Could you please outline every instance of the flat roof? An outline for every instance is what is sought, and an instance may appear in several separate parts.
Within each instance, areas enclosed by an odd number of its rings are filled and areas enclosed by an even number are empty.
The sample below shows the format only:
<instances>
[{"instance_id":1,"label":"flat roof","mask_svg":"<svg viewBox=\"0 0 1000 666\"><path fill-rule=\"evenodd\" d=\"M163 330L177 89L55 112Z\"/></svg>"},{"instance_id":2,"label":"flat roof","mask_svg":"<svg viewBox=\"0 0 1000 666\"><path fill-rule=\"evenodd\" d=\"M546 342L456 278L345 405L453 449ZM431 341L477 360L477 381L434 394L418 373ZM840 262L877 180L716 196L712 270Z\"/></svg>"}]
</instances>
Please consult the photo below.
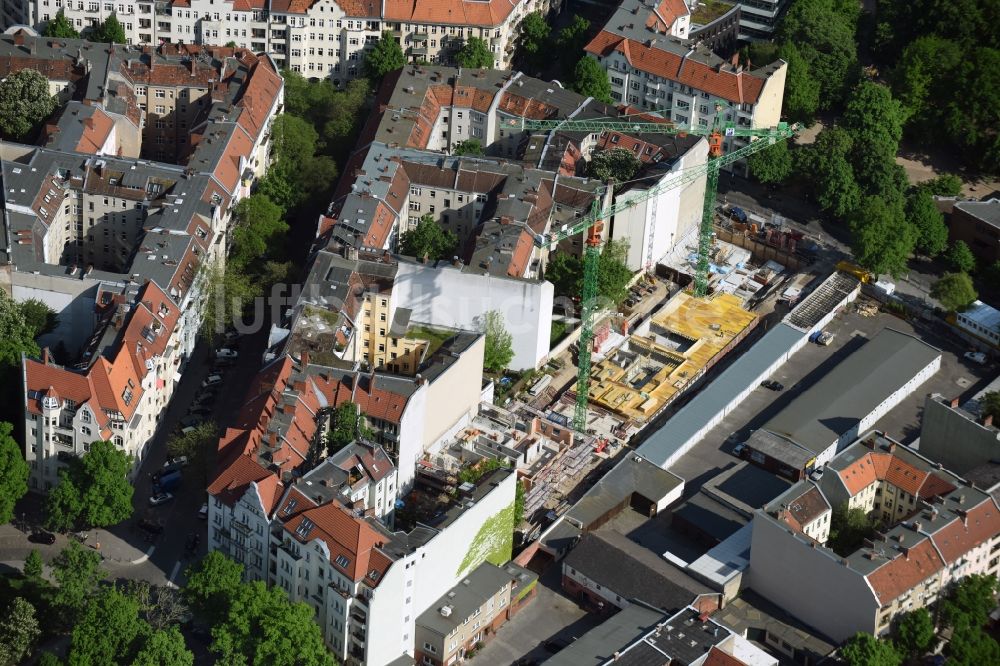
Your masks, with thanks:
<instances>
[{"instance_id":1,"label":"flat roof","mask_svg":"<svg viewBox=\"0 0 1000 666\"><path fill-rule=\"evenodd\" d=\"M890 328L885 328L795 399L761 428L792 441L817 455L826 451L888 398L941 355L940 350L912 336Z\"/></svg>"},{"instance_id":2,"label":"flat roof","mask_svg":"<svg viewBox=\"0 0 1000 666\"><path fill-rule=\"evenodd\" d=\"M546 666L599 666L614 658L616 652L635 641L656 627L657 624L665 619L664 613L641 604L631 604L586 633L571 644L545 661Z\"/></svg>"},{"instance_id":3,"label":"flat roof","mask_svg":"<svg viewBox=\"0 0 1000 666\"><path fill-rule=\"evenodd\" d=\"M531 573L516 565L512 564L500 567L488 562L483 562L438 599L416 619L416 624L445 637L449 635L501 589L522 577L537 578L536 574ZM448 616L440 612L443 607L448 607Z\"/></svg>"},{"instance_id":4,"label":"flat roof","mask_svg":"<svg viewBox=\"0 0 1000 666\"><path fill-rule=\"evenodd\" d=\"M748 350L740 356L636 449L638 454L657 465L664 466L716 417L723 408L733 402L742 391L775 364L797 343L805 336L805 332L783 322L775 326Z\"/></svg>"},{"instance_id":5,"label":"flat roof","mask_svg":"<svg viewBox=\"0 0 1000 666\"><path fill-rule=\"evenodd\" d=\"M733 534L686 567L688 571L716 589L721 590L732 578L748 568L750 563L750 551L752 532L752 523L747 523Z\"/></svg>"},{"instance_id":6,"label":"flat roof","mask_svg":"<svg viewBox=\"0 0 1000 666\"><path fill-rule=\"evenodd\" d=\"M959 317L972 321L992 331L1000 331L1000 311L981 301L977 300L964 310L958 313Z\"/></svg>"},{"instance_id":7,"label":"flat roof","mask_svg":"<svg viewBox=\"0 0 1000 666\"><path fill-rule=\"evenodd\" d=\"M789 438L771 432L762 428L753 432L746 442L748 448L758 452L783 463L794 469L804 469L816 458L816 453Z\"/></svg>"},{"instance_id":8,"label":"flat roof","mask_svg":"<svg viewBox=\"0 0 1000 666\"><path fill-rule=\"evenodd\" d=\"M749 522L749 518L707 495L698 493L687 500L671 512L675 518L679 517L712 539L721 542L736 532Z\"/></svg>"},{"instance_id":9,"label":"flat roof","mask_svg":"<svg viewBox=\"0 0 1000 666\"><path fill-rule=\"evenodd\" d=\"M585 528L614 508L627 501L634 492L653 502L658 502L684 483L683 479L659 466L653 461L645 460L634 452L630 452L589 490L567 513L566 517Z\"/></svg>"}]
</instances>

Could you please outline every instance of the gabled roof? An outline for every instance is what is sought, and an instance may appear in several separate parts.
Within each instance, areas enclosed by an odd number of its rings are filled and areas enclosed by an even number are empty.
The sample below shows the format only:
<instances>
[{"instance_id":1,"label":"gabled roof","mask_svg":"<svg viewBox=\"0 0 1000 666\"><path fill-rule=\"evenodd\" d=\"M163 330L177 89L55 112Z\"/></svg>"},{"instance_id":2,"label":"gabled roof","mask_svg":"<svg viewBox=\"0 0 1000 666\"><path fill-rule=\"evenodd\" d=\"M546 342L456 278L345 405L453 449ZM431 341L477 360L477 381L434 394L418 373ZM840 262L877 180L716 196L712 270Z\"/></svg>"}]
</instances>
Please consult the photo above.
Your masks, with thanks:
<instances>
[{"instance_id":1,"label":"gabled roof","mask_svg":"<svg viewBox=\"0 0 1000 666\"><path fill-rule=\"evenodd\" d=\"M959 560L963 555L987 541L1000 534L1000 511L992 497L987 496L979 505L970 508L942 529L935 532L931 538L946 563L950 565Z\"/></svg>"},{"instance_id":2,"label":"gabled roof","mask_svg":"<svg viewBox=\"0 0 1000 666\"><path fill-rule=\"evenodd\" d=\"M246 492L249 488L251 483L257 482L262 485L267 491L260 494L268 496L262 498L265 504L265 510L272 509L277 490L280 486L273 474L252 458L247 456L240 456L221 471L207 488L208 494L215 497L228 506L234 505ZM267 481L270 477L274 481Z\"/></svg>"},{"instance_id":3,"label":"gabled roof","mask_svg":"<svg viewBox=\"0 0 1000 666\"><path fill-rule=\"evenodd\" d=\"M929 539L924 539L912 547L906 548L904 554L899 554L866 576L880 603L884 606L929 578L946 566Z\"/></svg>"},{"instance_id":4,"label":"gabled roof","mask_svg":"<svg viewBox=\"0 0 1000 666\"><path fill-rule=\"evenodd\" d=\"M355 582L363 580L370 570L371 557L376 548L383 540L382 536L363 520L356 517L349 511L336 502L329 502L318 507L302 511L284 523L285 532L302 543L307 543L320 538L329 548L331 561L336 569ZM370 585L375 586L374 580Z\"/></svg>"}]
</instances>

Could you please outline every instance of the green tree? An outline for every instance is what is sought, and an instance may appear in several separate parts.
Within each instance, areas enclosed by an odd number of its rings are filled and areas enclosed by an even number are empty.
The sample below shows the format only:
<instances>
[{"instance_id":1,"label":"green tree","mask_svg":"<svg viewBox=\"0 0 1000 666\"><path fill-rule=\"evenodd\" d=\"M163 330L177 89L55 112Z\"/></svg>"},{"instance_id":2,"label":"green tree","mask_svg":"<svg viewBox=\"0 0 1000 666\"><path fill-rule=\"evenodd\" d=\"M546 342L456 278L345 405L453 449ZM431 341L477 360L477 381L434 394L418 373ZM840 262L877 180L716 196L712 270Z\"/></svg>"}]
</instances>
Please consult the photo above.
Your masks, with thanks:
<instances>
[{"instance_id":1,"label":"green tree","mask_svg":"<svg viewBox=\"0 0 1000 666\"><path fill-rule=\"evenodd\" d=\"M453 150L453 155L457 155L480 156L484 155L483 147L481 141L477 139L467 139L456 144Z\"/></svg>"},{"instance_id":2,"label":"green tree","mask_svg":"<svg viewBox=\"0 0 1000 666\"><path fill-rule=\"evenodd\" d=\"M791 175L793 168L792 158L786 140L778 140L775 144L748 157L747 162L751 174L762 183L782 183Z\"/></svg>"},{"instance_id":3,"label":"green tree","mask_svg":"<svg viewBox=\"0 0 1000 666\"><path fill-rule=\"evenodd\" d=\"M105 573L100 568L101 557L98 553L86 549L75 541L71 541L51 563L53 574L58 586L53 596L53 606L60 611L59 617L71 627L87 606Z\"/></svg>"},{"instance_id":4,"label":"green tree","mask_svg":"<svg viewBox=\"0 0 1000 666\"><path fill-rule=\"evenodd\" d=\"M69 467L60 471L60 484L50 494L47 508L49 523L59 530L81 523L86 526L103 527L114 525L132 516L132 497L134 489L128 478L131 467L130 457L109 441L95 441L90 444L90 450L81 457L72 460Z\"/></svg>"},{"instance_id":5,"label":"green tree","mask_svg":"<svg viewBox=\"0 0 1000 666\"><path fill-rule=\"evenodd\" d=\"M561 53L567 53L574 54L582 52L586 44L591 25L590 21L576 13L570 23L559 31L556 41L556 45Z\"/></svg>"},{"instance_id":6,"label":"green tree","mask_svg":"<svg viewBox=\"0 0 1000 666\"><path fill-rule=\"evenodd\" d=\"M114 11L102 22L94 26L87 37L90 41L103 43L126 44L127 38L124 29L117 17Z\"/></svg>"},{"instance_id":7,"label":"green tree","mask_svg":"<svg viewBox=\"0 0 1000 666\"><path fill-rule=\"evenodd\" d=\"M606 71L597 60L589 55L585 55L577 63L574 69L571 89L580 94L608 104L612 103L610 82Z\"/></svg>"},{"instance_id":8,"label":"green tree","mask_svg":"<svg viewBox=\"0 0 1000 666\"><path fill-rule=\"evenodd\" d=\"M28 601L20 597L15 597L10 602L0 622L0 664L20 664L30 655L41 632L34 608Z\"/></svg>"},{"instance_id":9,"label":"green tree","mask_svg":"<svg viewBox=\"0 0 1000 666\"><path fill-rule=\"evenodd\" d=\"M925 653L932 643L935 635L935 629L933 620L926 608L919 608L901 615L896 628L896 638L899 646L909 657L918 657Z\"/></svg>"},{"instance_id":10,"label":"green tree","mask_svg":"<svg viewBox=\"0 0 1000 666\"><path fill-rule=\"evenodd\" d=\"M381 36L374 48L365 54L364 67L366 76L375 83L380 82L390 72L401 69L406 65L406 57L399 43L390 31L383 31Z\"/></svg>"},{"instance_id":11,"label":"green tree","mask_svg":"<svg viewBox=\"0 0 1000 666\"><path fill-rule=\"evenodd\" d=\"M272 168L279 174L285 177L292 183L296 182L296 177L303 164L314 155L319 137L317 132L307 120L297 116L286 114L281 114L274 120L273 147L277 163Z\"/></svg>"},{"instance_id":12,"label":"green tree","mask_svg":"<svg viewBox=\"0 0 1000 666\"><path fill-rule=\"evenodd\" d=\"M36 337L54 330L58 322L57 314L45 303L40 300L32 298L21 302L20 307L26 322Z\"/></svg>"},{"instance_id":13,"label":"green tree","mask_svg":"<svg viewBox=\"0 0 1000 666\"><path fill-rule=\"evenodd\" d=\"M935 282L930 292L931 297L937 300L949 311L960 311L977 299L978 295L968 274L961 272L959 273L947 273Z\"/></svg>"},{"instance_id":14,"label":"green tree","mask_svg":"<svg viewBox=\"0 0 1000 666\"><path fill-rule=\"evenodd\" d=\"M954 271L967 273L971 273L976 268L976 259L969 247L964 241L958 240L953 243L945 254L944 258L947 264L951 266Z\"/></svg>"},{"instance_id":15,"label":"green tree","mask_svg":"<svg viewBox=\"0 0 1000 666\"><path fill-rule=\"evenodd\" d=\"M39 553L36 549L32 549L24 561L23 570L24 577L29 581L36 582L42 580L43 570L43 561Z\"/></svg>"},{"instance_id":16,"label":"green tree","mask_svg":"<svg viewBox=\"0 0 1000 666\"><path fill-rule=\"evenodd\" d=\"M194 655L186 646L184 638L176 626L172 626L163 630L151 632L133 661L131 666L192 666L194 662Z\"/></svg>"},{"instance_id":17,"label":"green tree","mask_svg":"<svg viewBox=\"0 0 1000 666\"><path fill-rule=\"evenodd\" d=\"M525 500L525 496L526 492L523 485L520 480L516 480L515 493L514 516L514 523L515 527L519 525L524 518Z\"/></svg>"},{"instance_id":18,"label":"green tree","mask_svg":"<svg viewBox=\"0 0 1000 666\"><path fill-rule=\"evenodd\" d=\"M995 664L1000 663L1000 644L980 627L971 624L968 617L963 617L955 628L949 641L947 649L949 666L981 666L985 664Z\"/></svg>"},{"instance_id":19,"label":"green tree","mask_svg":"<svg viewBox=\"0 0 1000 666\"><path fill-rule=\"evenodd\" d=\"M943 174L930 180L919 183L917 187L922 190L933 196L954 197L960 194L962 189L963 184L962 180L959 176L952 174Z\"/></svg>"},{"instance_id":20,"label":"green tree","mask_svg":"<svg viewBox=\"0 0 1000 666\"><path fill-rule=\"evenodd\" d=\"M149 628L139 617L137 601L110 586L104 588L85 609L80 620L73 628L67 662L68 666L116 666L124 661L136 639Z\"/></svg>"},{"instance_id":21,"label":"green tree","mask_svg":"<svg viewBox=\"0 0 1000 666\"><path fill-rule=\"evenodd\" d=\"M30 134L46 119L50 116L57 106L57 100L49 93L48 82L45 76L35 69L22 69L11 74L0 83L0 132L6 138L19 141L30 138Z\"/></svg>"},{"instance_id":22,"label":"green tree","mask_svg":"<svg viewBox=\"0 0 1000 666\"><path fill-rule=\"evenodd\" d=\"M256 193L241 200L234 209L237 225L233 232L233 247L229 259L242 267L247 267L268 253L280 255L282 246L289 227L283 218L283 210L265 195Z\"/></svg>"},{"instance_id":23,"label":"green tree","mask_svg":"<svg viewBox=\"0 0 1000 666\"><path fill-rule=\"evenodd\" d=\"M7 523L11 521L14 515L15 504L26 494L28 488L27 483L29 472L29 468L21 452L21 448L12 436L13 428L12 424L0 421L0 523Z\"/></svg>"},{"instance_id":24,"label":"green tree","mask_svg":"<svg viewBox=\"0 0 1000 666\"><path fill-rule=\"evenodd\" d=\"M58 657L51 652L44 652L39 655L40 656L36 662L36 666L62 666L62 663Z\"/></svg>"},{"instance_id":25,"label":"green tree","mask_svg":"<svg viewBox=\"0 0 1000 666\"><path fill-rule=\"evenodd\" d=\"M337 165L333 158L326 155L315 155L303 164L303 169L299 179L301 187L308 193L310 198L321 198L326 200L326 195L331 193L336 183L339 172Z\"/></svg>"},{"instance_id":26,"label":"green tree","mask_svg":"<svg viewBox=\"0 0 1000 666\"><path fill-rule=\"evenodd\" d=\"M470 37L455 55L455 60L462 68L481 69L494 69L494 55L487 44L483 39L476 37Z\"/></svg>"},{"instance_id":27,"label":"green tree","mask_svg":"<svg viewBox=\"0 0 1000 666\"><path fill-rule=\"evenodd\" d=\"M898 101L893 99L889 87L868 81L863 81L854 89L843 116L842 125L854 138L852 160L858 182L868 186L869 194L876 194L885 188L877 185L878 190L869 185L879 183L887 164L894 166L902 131L904 116Z\"/></svg>"},{"instance_id":28,"label":"green tree","mask_svg":"<svg viewBox=\"0 0 1000 666\"><path fill-rule=\"evenodd\" d=\"M963 54L961 62L948 80L955 92L942 102L940 126L944 128L952 141L963 148L966 159L976 167L994 173L1000 172L1000 136L996 131L999 121L997 111L1000 107L1000 49L983 47L971 48Z\"/></svg>"},{"instance_id":29,"label":"green tree","mask_svg":"<svg viewBox=\"0 0 1000 666\"><path fill-rule=\"evenodd\" d=\"M217 263L204 265L201 285L202 303L202 320L201 335L210 341L223 332L242 315L242 310L263 294L261 284L236 265L231 266L224 272Z\"/></svg>"},{"instance_id":30,"label":"green tree","mask_svg":"<svg viewBox=\"0 0 1000 666\"><path fill-rule=\"evenodd\" d=\"M483 315L483 330L485 334L484 369L490 372L497 373L507 368L514 355L511 334L507 331L503 314L497 310L490 310Z\"/></svg>"},{"instance_id":31,"label":"green tree","mask_svg":"<svg viewBox=\"0 0 1000 666\"><path fill-rule=\"evenodd\" d=\"M950 591L947 597L939 605L940 616L948 625L957 628L964 617L972 627L978 628L985 625L989 618L989 614L996 606L996 596L998 589L998 583L996 577L992 575L973 574L962 578Z\"/></svg>"},{"instance_id":32,"label":"green tree","mask_svg":"<svg viewBox=\"0 0 1000 666\"><path fill-rule=\"evenodd\" d=\"M628 294L628 285L632 278L632 273L627 266L626 261L628 247L626 243L618 241L611 241L605 244L600 256L598 268L598 296L602 301L616 305L624 301ZM582 293L584 267L582 258L566 253L558 253L551 256L545 271L545 279L553 283L556 293L561 296L576 297Z\"/></svg>"},{"instance_id":33,"label":"green tree","mask_svg":"<svg viewBox=\"0 0 1000 666\"><path fill-rule=\"evenodd\" d=\"M961 47L955 42L936 35L928 35L917 39L907 46L897 66L893 69L891 77L894 95L900 100L903 112L908 122L915 125L926 122L932 118L935 96L945 92L942 85L951 72L957 67L963 56Z\"/></svg>"},{"instance_id":34,"label":"green tree","mask_svg":"<svg viewBox=\"0 0 1000 666\"><path fill-rule=\"evenodd\" d=\"M349 401L341 404L334 410L330 420L330 428L327 439L329 454L339 450L359 439L373 439L373 433L367 425L365 414L360 409L356 403Z\"/></svg>"},{"instance_id":35,"label":"green tree","mask_svg":"<svg viewBox=\"0 0 1000 666\"><path fill-rule=\"evenodd\" d=\"M66 18L63 9L59 9L54 19L47 22L42 34L46 37L59 38L80 38L79 33L72 25L69 19Z\"/></svg>"},{"instance_id":36,"label":"green tree","mask_svg":"<svg viewBox=\"0 0 1000 666\"><path fill-rule=\"evenodd\" d=\"M1000 420L1000 392L994 391L988 391L979 400L983 414L992 416L994 420Z\"/></svg>"},{"instance_id":37,"label":"green tree","mask_svg":"<svg viewBox=\"0 0 1000 666\"><path fill-rule=\"evenodd\" d=\"M916 240L916 229L907 222L901 204L881 197L866 197L849 220L851 230L854 255L860 264L877 275L890 274L896 277L904 273L907 268L907 262L913 251Z\"/></svg>"},{"instance_id":38,"label":"green tree","mask_svg":"<svg viewBox=\"0 0 1000 666\"><path fill-rule=\"evenodd\" d=\"M324 643L319 625L315 622L313 608L301 602L291 603L280 587L268 588L263 581L254 581L234 588L222 620L213 627L211 650L219 655L219 664L247 664L277 666L334 666L334 661Z\"/></svg>"},{"instance_id":39,"label":"green tree","mask_svg":"<svg viewBox=\"0 0 1000 666\"><path fill-rule=\"evenodd\" d=\"M623 148L614 148L610 150L604 150L594 153L588 166L589 175L604 182L612 181L617 184L621 184L632 179L641 168L642 163L633 151Z\"/></svg>"},{"instance_id":40,"label":"green tree","mask_svg":"<svg viewBox=\"0 0 1000 666\"><path fill-rule=\"evenodd\" d=\"M831 109L841 101L857 67L857 47L855 39L855 27L860 8L834 0L796 0L790 5L779 29L779 44L793 43L808 66L809 76L819 84L819 109Z\"/></svg>"},{"instance_id":41,"label":"green tree","mask_svg":"<svg viewBox=\"0 0 1000 666\"><path fill-rule=\"evenodd\" d=\"M286 211L295 207L303 200L303 193L283 175L272 169L265 177L258 181L256 193L266 197L281 208Z\"/></svg>"},{"instance_id":42,"label":"green tree","mask_svg":"<svg viewBox=\"0 0 1000 666\"><path fill-rule=\"evenodd\" d=\"M849 666L899 666L903 660L903 656L890 639L878 639L868 633L860 632L846 642L840 653Z\"/></svg>"},{"instance_id":43,"label":"green tree","mask_svg":"<svg viewBox=\"0 0 1000 666\"><path fill-rule=\"evenodd\" d=\"M416 227L403 233L400 240L400 250L401 254L420 258L426 256L431 260L448 259L452 256L458 244L457 236L452 232L443 228L429 215L424 215L420 219Z\"/></svg>"},{"instance_id":44,"label":"green tree","mask_svg":"<svg viewBox=\"0 0 1000 666\"><path fill-rule=\"evenodd\" d=\"M172 436L167 440L167 451L169 456L174 457L185 456L192 461L198 461L203 460L207 451L216 447L219 434L216 424L210 421L204 421L194 426L195 429Z\"/></svg>"},{"instance_id":45,"label":"green tree","mask_svg":"<svg viewBox=\"0 0 1000 666\"><path fill-rule=\"evenodd\" d=\"M862 545L864 539L869 538L875 533L875 525L873 520L868 517L861 508L851 508L845 503L834 508L832 513L829 538L826 545L840 556L846 557Z\"/></svg>"},{"instance_id":46,"label":"green tree","mask_svg":"<svg viewBox=\"0 0 1000 666\"><path fill-rule=\"evenodd\" d=\"M557 295L571 297L579 296L582 291L583 264L580 257L564 252L551 253L544 274L545 279L553 284Z\"/></svg>"},{"instance_id":47,"label":"green tree","mask_svg":"<svg viewBox=\"0 0 1000 666\"><path fill-rule=\"evenodd\" d=\"M944 222L944 217L937 207L930 193L925 189L917 188L907 197L906 206L906 217L915 228L917 233L916 249L929 257L933 257L941 253L947 247L948 235L948 229Z\"/></svg>"},{"instance_id":48,"label":"green tree","mask_svg":"<svg viewBox=\"0 0 1000 666\"><path fill-rule=\"evenodd\" d=\"M860 205L861 193L848 157L853 149L854 140L843 128L832 128L821 132L814 143L795 151L793 162L797 164L796 169L798 173L807 174L812 195L823 210L840 219L846 218Z\"/></svg>"},{"instance_id":49,"label":"green tree","mask_svg":"<svg viewBox=\"0 0 1000 666\"><path fill-rule=\"evenodd\" d=\"M232 49L238 48L238 46L235 41L231 40L224 45L227 48L234 48Z\"/></svg>"},{"instance_id":50,"label":"green tree","mask_svg":"<svg viewBox=\"0 0 1000 666\"><path fill-rule=\"evenodd\" d=\"M540 11L534 11L525 16L520 25L520 49L532 63L538 64L543 57L544 51L548 45L551 28Z\"/></svg>"},{"instance_id":51,"label":"green tree","mask_svg":"<svg viewBox=\"0 0 1000 666\"><path fill-rule=\"evenodd\" d=\"M809 65L795 44L791 42L785 42L780 49L780 57L787 62L786 80L782 110L784 115L791 121L812 124L820 107L820 82L811 75Z\"/></svg>"},{"instance_id":52,"label":"green tree","mask_svg":"<svg viewBox=\"0 0 1000 666\"><path fill-rule=\"evenodd\" d=\"M185 573L187 583L183 590L185 599L195 613L213 625L221 621L226 615L230 600L241 585L244 567L217 551L210 551L196 564L188 568Z\"/></svg>"}]
</instances>

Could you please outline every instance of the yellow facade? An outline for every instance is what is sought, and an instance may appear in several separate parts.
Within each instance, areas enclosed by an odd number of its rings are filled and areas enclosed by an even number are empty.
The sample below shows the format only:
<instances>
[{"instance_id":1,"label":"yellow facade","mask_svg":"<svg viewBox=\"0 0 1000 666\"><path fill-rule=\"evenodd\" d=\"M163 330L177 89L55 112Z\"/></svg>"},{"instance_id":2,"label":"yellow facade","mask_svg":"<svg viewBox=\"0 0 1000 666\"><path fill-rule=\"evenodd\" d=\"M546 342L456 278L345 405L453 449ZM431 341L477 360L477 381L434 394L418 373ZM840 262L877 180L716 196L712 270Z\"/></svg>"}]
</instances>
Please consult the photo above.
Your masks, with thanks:
<instances>
[{"instance_id":1,"label":"yellow facade","mask_svg":"<svg viewBox=\"0 0 1000 666\"><path fill-rule=\"evenodd\" d=\"M593 368L589 394L591 402L639 422L646 421L696 380L724 349L754 326L757 316L742 308L740 299L730 294L722 294L704 299L696 299L686 292L679 292L652 320L649 334L629 337L628 351L611 355Z\"/></svg>"},{"instance_id":2,"label":"yellow facade","mask_svg":"<svg viewBox=\"0 0 1000 666\"><path fill-rule=\"evenodd\" d=\"M366 296L362 306L362 325L360 338L363 356L373 368L386 368L393 373L411 375L416 373L428 344L425 340L393 335L390 329L391 321L391 309L390 296L383 294L373 293Z\"/></svg>"}]
</instances>

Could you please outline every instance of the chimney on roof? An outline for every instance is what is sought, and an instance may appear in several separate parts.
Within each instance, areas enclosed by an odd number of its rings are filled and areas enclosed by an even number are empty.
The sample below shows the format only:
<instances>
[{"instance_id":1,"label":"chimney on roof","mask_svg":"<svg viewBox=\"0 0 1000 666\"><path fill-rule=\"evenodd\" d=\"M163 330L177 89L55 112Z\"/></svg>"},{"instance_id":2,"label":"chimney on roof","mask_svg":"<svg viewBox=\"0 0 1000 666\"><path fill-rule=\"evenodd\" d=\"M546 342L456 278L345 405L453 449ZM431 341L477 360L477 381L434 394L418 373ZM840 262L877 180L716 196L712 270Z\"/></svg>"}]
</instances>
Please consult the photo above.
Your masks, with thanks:
<instances>
[{"instance_id":1,"label":"chimney on roof","mask_svg":"<svg viewBox=\"0 0 1000 666\"><path fill-rule=\"evenodd\" d=\"M897 445L895 441L890 441L886 447L887 452L891 454L893 454L895 451Z\"/></svg>"},{"instance_id":2,"label":"chimney on roof","mask_svg":"<svg viewBox=\"0 0 1000 666\"><path fill-rule=\"evenodd\" d=\"M196 64L194 59L190 59L188 62L188 65L190 72L191 77L194 77L196 73Z\"/></svg>"},{"instance_id":3,"label":"chimney on roof","mask_svg":"<svg viewBox=\"0 0 1000 666\"><path fill-rule=\"evenodd\" d=\"M950 403L951 408L958 408L959 404L959 397L953 397Z\"/></svg>"},{"instance_id":4,"label":"chimney on roof","mask_svg":"<svg viewBox=\"0 0 1000 666\"><path fill-rule=\"evenodd\" d=\"M992 414L986 414L982 420L982 424L984 427L988 427L992 426L993 418Z\"/></svg>"},{"instance_id":5,"label":"chimney on roof","mask_svg":"<svg viewBox=\"0 0 1000 666\"><path fill-rule=\"evenodd\" d=\"M304 349L301 353L301 365L304 367L308 366L310 359L309 351Z\"/></svg>"}]
</instances>

